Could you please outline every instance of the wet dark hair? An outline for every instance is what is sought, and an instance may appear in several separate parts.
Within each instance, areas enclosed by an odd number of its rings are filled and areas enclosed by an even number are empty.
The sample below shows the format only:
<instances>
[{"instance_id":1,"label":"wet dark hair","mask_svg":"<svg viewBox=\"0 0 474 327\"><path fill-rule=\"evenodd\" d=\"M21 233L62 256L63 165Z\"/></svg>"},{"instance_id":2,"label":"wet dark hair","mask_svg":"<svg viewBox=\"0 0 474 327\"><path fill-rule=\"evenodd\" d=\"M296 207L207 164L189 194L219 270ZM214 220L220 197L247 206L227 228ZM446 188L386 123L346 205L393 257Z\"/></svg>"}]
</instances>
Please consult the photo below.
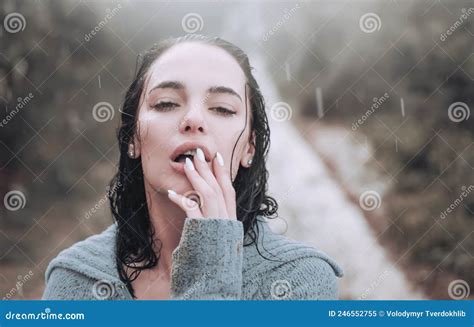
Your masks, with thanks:
<instances>
[{"instance_id":1,"label":"wet dark hair","mask_svg":"<svg viewBox=\"0 0 474 327\"><path fill-rule=\"evenodd\" d=\"M266 194L268 174L265 163L270 144L270 132L266 114L264 100L258 85L252 74L248 57L241 49L231 43L216 37L210 37L199 35L187 35L182 37L166 39L151 48L138 58L135 78L127 90L121 111L121 124L117 135L120 155L118 171L109 184L108 193L112 214L117 223L118 230L116 240L116 261L120 279L126 284L131 296L135 298L134 291L131 284L143 270L155 267L158 263L159 251L155 251L155 232L149 216L146 198L142 166L140 158L132 159L127 154L128 148L137 130L137 118L140 101L149 69L155 60L167 50L177 44L185 42L198 42L216 46L226 51L236 59L247 78L246 93L248 88L251 115L250 120L250 139L255 131L255 153L250 167L239 167L237 175L233 183L236 194L237 217L243 224L244 232L251 240L243 246L255 244L260 255L264 257L258 248L258 241L259 229L256 221L258 216L263 216L267 218L276 218L278 207L276 200ZM130 268L131 272L127 272L124 266Z\"/></svg>"}]
</instances>

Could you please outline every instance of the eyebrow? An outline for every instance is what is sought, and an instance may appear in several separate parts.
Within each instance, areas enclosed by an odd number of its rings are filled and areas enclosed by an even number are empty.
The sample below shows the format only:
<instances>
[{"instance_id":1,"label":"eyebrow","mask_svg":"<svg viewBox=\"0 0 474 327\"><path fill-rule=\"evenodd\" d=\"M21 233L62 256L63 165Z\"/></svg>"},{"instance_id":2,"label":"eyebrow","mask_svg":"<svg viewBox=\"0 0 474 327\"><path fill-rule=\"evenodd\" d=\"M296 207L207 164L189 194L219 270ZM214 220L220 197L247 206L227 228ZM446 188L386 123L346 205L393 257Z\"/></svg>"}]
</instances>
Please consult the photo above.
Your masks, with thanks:
<instances>
[{"instance_id":1,"label":"eyebrow","mask_svg":"<svg viewBox=\"0 0 474 327\"><path fill-rule=\"evenodd\" d=\"M181 90L185 89L185 87L183 83L176 81L163 81L154 87L149 91L149 95L153 90L158 89L162 89L169 88L177 90ZM211 86L207 91L208 93L215 94L228 94L233 95L239 98L242 103L242 99L241 97L236 91L229 87L221 86Z\"/></svg>"}]
</instances>

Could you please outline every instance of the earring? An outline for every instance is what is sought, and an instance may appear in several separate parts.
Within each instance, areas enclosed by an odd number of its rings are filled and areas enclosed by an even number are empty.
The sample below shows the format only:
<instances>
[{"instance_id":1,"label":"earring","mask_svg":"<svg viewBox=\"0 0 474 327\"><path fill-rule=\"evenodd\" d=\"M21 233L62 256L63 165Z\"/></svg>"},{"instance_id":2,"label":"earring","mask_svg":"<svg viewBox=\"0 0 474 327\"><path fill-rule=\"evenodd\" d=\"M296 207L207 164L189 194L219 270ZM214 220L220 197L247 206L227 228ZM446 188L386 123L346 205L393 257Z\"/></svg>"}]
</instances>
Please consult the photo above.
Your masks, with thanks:
<instances>
[{"instance_id":1,"label":"earring","mask_svg":"<svg viewBox=\"0 0 474 327\"><path fill-rule=\"evenodd\" d=\"M135 153L134 146L133 144L129 144L128 156L133 159L135 158Z\"/></svg>"},{"instance_id":2,"label":"earring","mask_svg":"<svg viewBox=\"0 0 474 327\"><path fill-rule=\"evenodd\" d=\"M249 159L247 163L248 163L249 167L252 163L252 159Z\"/></svg>"}]
</instances>

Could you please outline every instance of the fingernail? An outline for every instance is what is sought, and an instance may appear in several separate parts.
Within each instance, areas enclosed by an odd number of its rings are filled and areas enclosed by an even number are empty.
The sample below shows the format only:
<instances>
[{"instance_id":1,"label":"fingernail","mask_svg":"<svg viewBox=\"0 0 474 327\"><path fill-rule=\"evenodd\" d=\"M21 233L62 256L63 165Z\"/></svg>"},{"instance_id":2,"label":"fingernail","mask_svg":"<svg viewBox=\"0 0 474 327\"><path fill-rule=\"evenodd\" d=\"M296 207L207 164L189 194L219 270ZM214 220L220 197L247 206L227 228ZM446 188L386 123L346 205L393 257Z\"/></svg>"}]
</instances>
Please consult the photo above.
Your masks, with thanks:
<instances>
[{"instance_id":1,"label":"fingernail","mask_svg":"<svg viewBox=\"0 0 474 327\"><path fill-rule=\"evenodd\" d=\"M192 171L195 169L193 164L191 160L188 158L186 158L185 164L188 169Z\"/></svg>"},{"instance_id":2,"label":"fingernail","mask_svg":"<svg viewBox=\"0 0 474 327\"><path fill-rule=\"evenodd\" d=\"M198 147L196 151L197 153L198 158L201 162L205 162L205 157L203 151L199 148Z\"/></svg>"},{"instance_id":3,"label":"fingernail","mask_svg":"<svg viewBox=\"0 0 474 327\"><path fill-rule=\"evenodd\" d=\"M216 152L216 155L218 163L220 166L224 166L224 163L223 158L219 152Z\"/></svg>"},{"instance_id":4,"label":"fingernail","mask_svg":"<svg viewBox=\"0 0 474 327\"><path fill-rule=\"evenodd\" d=\"M168 195L173 196L177 195L176 194L176 192L172 190L168 190Z\"/></svg>"}]
</instances>

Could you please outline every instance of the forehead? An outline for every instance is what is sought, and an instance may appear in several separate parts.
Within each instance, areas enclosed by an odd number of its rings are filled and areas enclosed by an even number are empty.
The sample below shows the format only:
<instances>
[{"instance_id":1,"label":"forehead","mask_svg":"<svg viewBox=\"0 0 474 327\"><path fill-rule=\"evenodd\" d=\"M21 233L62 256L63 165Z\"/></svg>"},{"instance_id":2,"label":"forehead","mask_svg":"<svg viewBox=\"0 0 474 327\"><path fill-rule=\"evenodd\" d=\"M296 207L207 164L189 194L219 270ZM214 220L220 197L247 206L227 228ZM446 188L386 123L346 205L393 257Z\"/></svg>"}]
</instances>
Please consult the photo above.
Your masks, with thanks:
<instances>
[{"instance_id":1,"label":"forehead","mask_svg":"<svg viewBox=\"0 0 474 327\"><path fill-rule=\"evenodd\" d=\"M216 46L194 42L189 42L178 44L167 50L152 64L149 73L149 87L152 87L162 81L169 80L181 81L188 88L198 90L206 89L210 86L219 85L230 87L234 89L239 93L243 93L246 80L244 73L236 59L224 50Z\"/></svg>"}]
</instances>

